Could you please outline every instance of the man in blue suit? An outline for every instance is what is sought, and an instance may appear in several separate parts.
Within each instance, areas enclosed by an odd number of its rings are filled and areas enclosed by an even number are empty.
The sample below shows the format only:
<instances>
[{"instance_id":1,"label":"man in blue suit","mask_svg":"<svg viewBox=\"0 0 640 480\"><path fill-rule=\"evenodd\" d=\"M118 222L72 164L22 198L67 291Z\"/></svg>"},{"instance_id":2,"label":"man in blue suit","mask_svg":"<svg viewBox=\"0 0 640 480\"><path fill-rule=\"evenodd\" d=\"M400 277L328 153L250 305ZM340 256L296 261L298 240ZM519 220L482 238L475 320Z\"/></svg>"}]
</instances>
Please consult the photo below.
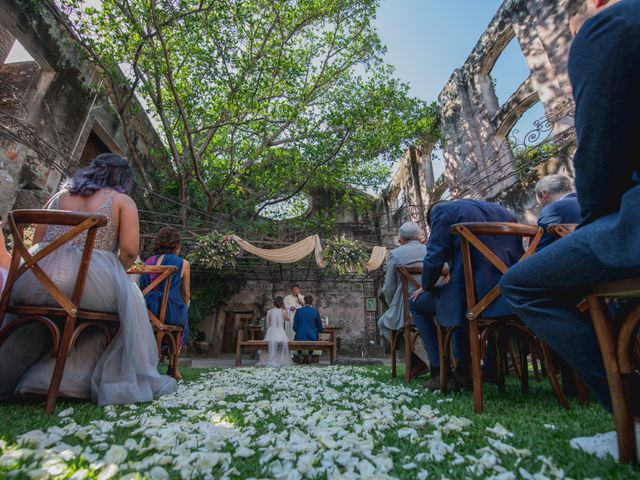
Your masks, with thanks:
<instances>
[{"instance_id":1,"label":"man in blue suit","mask_svg":"<svg viewBox=\"0 0 640 480\"><path fill-rule=\"evenodd\" d=\"M319 338L319 333L323 328L322 322L318 310L312 307L313 302L313 298L310 294L303 297L305 305L297 310L296 311L293 324L293 329L295 332L295 341L317 341ZM311 363L312 351L309 351L309 357L304 358L304 363ZM302 352L298 352L299 356Z\"/></svg>"},{"instance_id":2,"label":"man in blue suit","mask_svg":"<svg viewBox=\"0 0 640 480\"><path fill-rule=\"evenodd\" d=\"M421 288L414 292L410 306L417 327L427 350L431 364L432 378L425 386L432 390L439 388L439 352L434 321L434 314L440 326L451 327L465 325L467 308L460 237L450 232L451 225L464 222L516 222L514 215L502 206L479 200L462 199L453 201L435 203L428 210L427 219L431 232L427 245L427 253L424 258ZM472 247L472 259L477 298L483 298L498 282L502 274ZM486 245L508 266L518 262L523 252L520 237L496 237L482 237ZM459 360L458 369L448 388L454 390L468 386L470 371L468 339L458 332L454 347ZM501 296L485 310L485 315L493 318L512 314L511 310ZM448 280L445 284L441 278L444 273ZM448 268L443 271L446 263Z\"/></svg>"},{"instance_id":3,"label":"man in blue suit","mask_svg":"<svg viewBox=\"0 0 640 480\"><path fill-rule=\"evenodd\" d=\"M544 228L545 232L537 248L538 251L552 243L556 239L545 230L550 226L556 224L575 224L581 222L580 208L576 194L573 190L572 182L570 178L564 175L556 174L543 176L535 185L536 198L539 205L543 207L538 218L538 226Z\"/></svg>"},{"instance_id":4,"label":"man in blue suit","mask_svg":"<svg viewBox=\"0 0 640 480\"><path fill-rule=\"evenodd\" d=\"M611 400L600 351L593 327L587 315L580 313L576 306L591 284L616 280L640 275L640 186L638 182L640 167L640 88L640 0L588 0L584 2L569 2L572 32L577 34L570 51L568 67L576 106L575 122L578 148L574 156L577 194L584 220L575 232L557 241L508 271L500 283L502 291L518 315L539 337L559 354L572 366L605 406L611 411Z\"/></svg>"}]
</instances>

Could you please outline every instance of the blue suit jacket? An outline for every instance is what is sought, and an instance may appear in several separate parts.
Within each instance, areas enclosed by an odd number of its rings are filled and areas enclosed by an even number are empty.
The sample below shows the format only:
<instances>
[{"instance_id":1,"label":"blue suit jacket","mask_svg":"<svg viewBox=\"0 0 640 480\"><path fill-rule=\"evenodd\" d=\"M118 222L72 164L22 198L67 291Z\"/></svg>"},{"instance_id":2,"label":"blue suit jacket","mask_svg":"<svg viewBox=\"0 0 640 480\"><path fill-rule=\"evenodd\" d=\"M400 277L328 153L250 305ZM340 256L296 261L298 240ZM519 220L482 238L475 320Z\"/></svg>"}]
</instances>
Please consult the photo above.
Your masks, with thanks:
<instances>
[{"instance_id":1,"label":"blue suit jacket","mask_svg":"<svg viewBox=\"0 0 640 480\"><path fill-rule=\"evenodd\" d=\"M640 0L624 0L605 9L585 22L575 39L571 48L568 67L576 105L575 123L578 147L574 157L576 189L584 220L580 227L600 261L613 268L640 267L640 187L637 182L640 163L640 74Z\"/></svg>"},{"instance_id":2,"label":"blue suit jacket","mask_svg":"<svg viewBox=\"0 0 640 480\"><path fill-rule=\"evenodd\" d=\"M319 312L311 306L305 305L305 306L296 310L294 318L293 329L295 332L294 340L298 341L317 341L319 338L319 333L323 327Z\"/></svg>"},{"instance_id":3,"label":"blue suit jacket","mask_svg":"<svg viewBox=\"0 0 640 480\"><path fill-rule=\"evenodd\" d=\"M460 237L451 233L449 228L454 224L464 222L516 222L514 215L502 206L484 201L464 199L437 204L431 211L431 232L423 265L422 288L434 294L436 318L439 324L449 327L461 324L466 321L467 304L466 299ZM471 247L477 300L481 298L497 284L502 274L486 260L475 248ZM519 260L523 252L521 239L517 237L480 237L480 239L509 267ZM498 317L508 315L513 312L501 296L484 311L484 317ZM449 263L450 281L442 287L435 286L445 262Z\"/></svg>"},{"instance_id":4,"label":"blue suit jacket","mask_svg":"<svg viewBox=\"0 0 640 480\"><path fill-rule=\"evenodd\" d=\"M580 213L580 207L576 193L570 193L563 198L547 205L541 211L538 220L538 226L544 228L545 232L537 248L538 251L552 243L556 239L546 232L547 227L556 224L579 224L582 220Z\"/></svg>"}]
</instances>

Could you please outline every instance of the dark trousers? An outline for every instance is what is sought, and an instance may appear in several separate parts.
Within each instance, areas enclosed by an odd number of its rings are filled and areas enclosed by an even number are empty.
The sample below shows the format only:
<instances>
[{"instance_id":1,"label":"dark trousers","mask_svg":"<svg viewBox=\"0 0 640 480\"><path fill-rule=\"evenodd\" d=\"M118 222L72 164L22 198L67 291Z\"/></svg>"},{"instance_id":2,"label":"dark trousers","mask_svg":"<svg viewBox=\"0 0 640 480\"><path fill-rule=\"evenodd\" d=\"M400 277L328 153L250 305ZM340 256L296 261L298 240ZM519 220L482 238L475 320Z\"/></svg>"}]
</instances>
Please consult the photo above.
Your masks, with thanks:
<instances>
[{"instance_id":1,"label":"dark trousers","mask_svg":"<svg viewBox=\"0 0 640 480\"><path fill-rule=\"evenodd\" d=\"M611 411L611 400L601 355L594 329L588 313L582 313L575 307L583 297L588 285L640 275L640 268L612 268L602 263L594 254L588 241L589 225L559 240L509 269L499 283L502 293L520 318L536 335L567 362L580 376L607 409Z\"/></svg>"},{"instance_id":2,"label":"dark trousers","mask_svg":"<svg viewBox=\"0 0 640 480\"><path fill-rule=\"evenodd\" d=\"M424 292L415 300L410 300L409 307L414 319L414 323L417 328L429 357L430 364L432 369L437 369L440 365L439 349L437 339L437 333L434 319L435 313L435 304L433 296L431 292ZM462 374L468 373L469 357L469 348L467 336L463 329L457 329L454 335L454 355L459 361L459 367L458 372Z\"/></svg>"}]
</instances>

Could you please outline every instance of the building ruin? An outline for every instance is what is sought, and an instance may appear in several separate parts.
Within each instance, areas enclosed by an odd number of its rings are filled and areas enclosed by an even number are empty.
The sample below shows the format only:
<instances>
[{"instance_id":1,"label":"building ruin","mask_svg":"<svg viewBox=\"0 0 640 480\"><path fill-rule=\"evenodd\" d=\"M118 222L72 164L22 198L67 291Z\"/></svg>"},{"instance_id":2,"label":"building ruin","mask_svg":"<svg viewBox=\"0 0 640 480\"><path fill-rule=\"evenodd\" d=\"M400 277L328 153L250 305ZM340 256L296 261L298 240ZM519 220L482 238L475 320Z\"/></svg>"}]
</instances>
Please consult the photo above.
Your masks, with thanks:
<instances>
[{"instance_id":1,"label":"building ruin","mask_svg":"<svg viewBox=\"0 0 640 480\"><path fill-rule=\"evenodd\" d=\"M390 183L369 213L339 212L338 230L371 245L394 246L397 228L409 219L420 223L428 234L424 214L430 203L442 197L457 198L467 196L496 201L512 209L522 221L534 223L537 213L531 182L539 175L561 171L572 174L570 158L575 144L571 92L567 74L567 57L571 42L564 0L505 0L464 64L453 72L438 98L445 168L444 176L434 178L432 157L435 141L410 147L402 158ZM128 156L130 143L125 140L122 125L109 102L101 94L99 73L78 54L71 37L45 9L34 10L27 0L3 0L0 6L0 216L4 217L11 208L38 208L57 189L62 178L97 154L106 151ZM292 283L299 283L305 293L313 293L322 317L328 317L331 325L341 327L341 353L379 355L381 350L376 321L383 308L376 296L385 272L339 280L325 276L309 263L292 266L247 263L245 286L218 309L212 310L198 326L215 354L231 350L239 328L260 318L274 296L288 293ZM500 104L490 74L503 49L516 38L529 70L529 75L507 100ZM147 116L140 113L138 126L133 133L135 149L150 171L155 161L151 152L162 150L162 144ZM547 115L518 139L512 130L520 117L539 101ZM35 60L16 64L6 64L4 60L17 39ZM529 159L524 167L516 152L548 146L549 155ZM327 207L321 192L310 193L310 211ZM287 241L298 240L296 232L287 232Z\"/></svg>"}]
</instances>

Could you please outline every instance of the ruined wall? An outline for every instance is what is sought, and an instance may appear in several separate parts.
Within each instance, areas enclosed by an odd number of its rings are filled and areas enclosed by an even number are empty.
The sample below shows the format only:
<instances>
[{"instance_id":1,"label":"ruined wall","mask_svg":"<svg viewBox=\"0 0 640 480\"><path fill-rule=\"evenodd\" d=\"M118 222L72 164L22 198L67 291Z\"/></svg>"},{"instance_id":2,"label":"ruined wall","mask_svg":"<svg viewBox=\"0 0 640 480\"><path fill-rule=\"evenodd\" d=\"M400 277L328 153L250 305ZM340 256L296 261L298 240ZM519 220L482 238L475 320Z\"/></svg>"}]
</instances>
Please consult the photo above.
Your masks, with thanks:
<instances>
[{"instance_id":1,"label":"ruined wall","mask_svg":"<svg viewBox=\"0 0 640 480\"><path fill-rule=\"evenodd\" d=\"M530 197L523 190L528 184L521 185L519 173L510 146L509 133L522 114L539 100L548 116L562 107L572 96L567 74L567 59L571 41L564 0L506 0L500 8L462 67L455 70L439 97L442 114L441 121L445 141L444 148L446 180L454 198L463 196L487 199L509 198L513 207L522 218L528 217L524 211L530 209ZM500 106L490 76L491 71L501 52L515 36L531 74L504 103ZM567 115L551 123L551 135L557 135L573 126L572 115Z\"/></svg>"},{"instance_id":2,"label":"ruined wall","mask_svg":"<svg viewBox=\"0 0 640 480\"><path fill-rule=\"evenodd\" d=\"M94 67L83 59L74 45L74 41L46 8L33 9L33 2L22 0L6 0L0 4L0 37L7 32L18 40L35 60L16 64L4 64L0 66L0 179L0 217L4 217L11 208L38 208L58 187L64 172L76 170L86 148L99 143L101 150L127 156L129 150L124 139L122 126L116 114L108 102L97 93L102 82ZM142 114L132 132L136 149L151 167L150 150L162 148L162 144L146 115Z\"/></svg>"},{"instance_id":3,"label":"ruined wall","mask_svg":"<svg viewBox=\"0 0 640 480\"><path fill-rule=\"evenodd\" d=\"M433 142L419 147L413 145L408 149L400 160L389 185L382 193L381 198L376 207L382 245L393 247L397 245L396 238L399 227L406 221L413 221L421 225L426 235L428 233L424 214L430 202L431 191L435 183L431 155L434 146Z\"/></svg>"},{"instance_id":4,"label":"ruined wall","mask_svg":"<svg viewBox=\"0 0 640 480\"><path fill-rule=\"evenodd\" d=\"M575 144L572 96L567 71L568 54L571 42L566 11L566 0L505 0L461 67L455 70L439 95L440 125L444 140L442 146L445 163L444 187L448 188L451 198L472 197L498 202L512 209L521 222L535 223L539 210L532 192L533 185L540 176L556 172L573 175L571 159ZM416 190L416 176L410 173L415 164L409 150L403 157L388 188L383 192L378 211L382 237L385 243L392 244L395 232L403 221L421 219L430 202L429 192L433 190L433 176L426 175ZM515 37L529 69L529 75L503 103L499 102L490 73L501 53ZM530 168L522 168L521 158L514 158L513 145L523 151L542 143L553 146L555 154ZM539 101L543 107L546 118L539 119L530 132L519 132L517 136L511 131L523 114ZM431 164L418 155L418 170L426 171Z\"/></svg>"}]
</instances>

